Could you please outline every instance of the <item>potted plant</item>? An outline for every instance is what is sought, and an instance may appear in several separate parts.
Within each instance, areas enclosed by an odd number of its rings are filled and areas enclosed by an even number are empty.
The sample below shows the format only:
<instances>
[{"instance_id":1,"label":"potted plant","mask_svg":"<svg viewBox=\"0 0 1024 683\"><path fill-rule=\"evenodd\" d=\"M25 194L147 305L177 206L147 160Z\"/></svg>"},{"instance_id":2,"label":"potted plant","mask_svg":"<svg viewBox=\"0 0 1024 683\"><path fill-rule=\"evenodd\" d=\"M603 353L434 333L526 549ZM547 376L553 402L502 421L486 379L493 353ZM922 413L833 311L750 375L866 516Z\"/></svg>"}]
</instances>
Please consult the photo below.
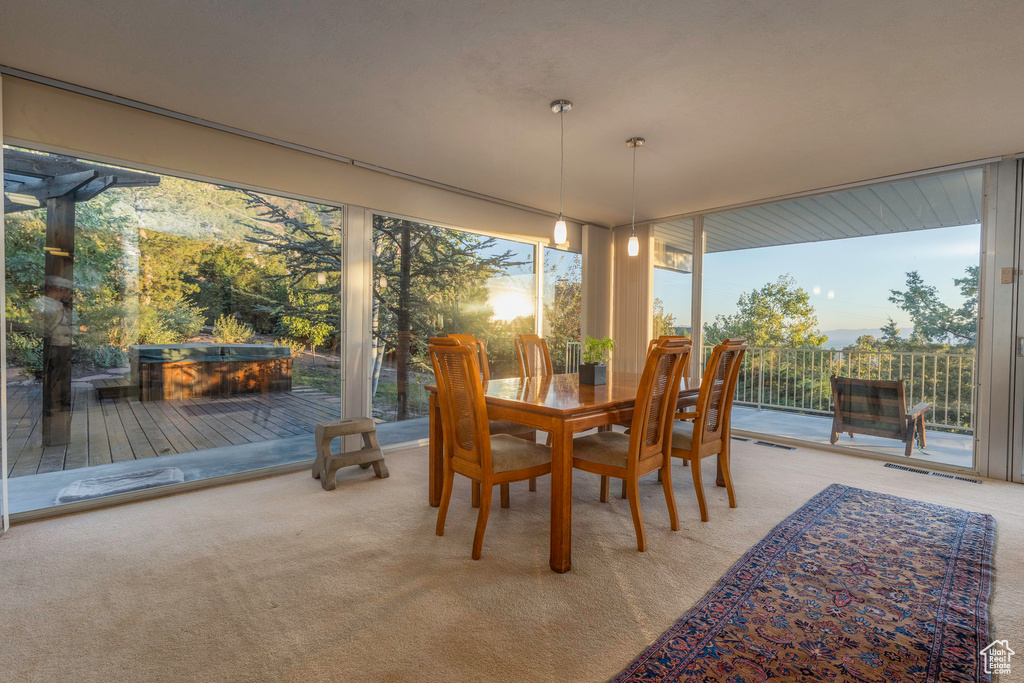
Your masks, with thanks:
<instances>
[{"instance_id":1,"label":"potted plant","mask_svg":"<svg viewBox=\"0 0 1024 683\"><path fill-rule=\"evenodd\" d=\"M598 385L606 385L607 377L607 364L608 356L615 344L611 338L594 338L586 336L584 342L582 356L582 362L579 368L579 380L581 384Z\"/></svg>"}]
</instances>

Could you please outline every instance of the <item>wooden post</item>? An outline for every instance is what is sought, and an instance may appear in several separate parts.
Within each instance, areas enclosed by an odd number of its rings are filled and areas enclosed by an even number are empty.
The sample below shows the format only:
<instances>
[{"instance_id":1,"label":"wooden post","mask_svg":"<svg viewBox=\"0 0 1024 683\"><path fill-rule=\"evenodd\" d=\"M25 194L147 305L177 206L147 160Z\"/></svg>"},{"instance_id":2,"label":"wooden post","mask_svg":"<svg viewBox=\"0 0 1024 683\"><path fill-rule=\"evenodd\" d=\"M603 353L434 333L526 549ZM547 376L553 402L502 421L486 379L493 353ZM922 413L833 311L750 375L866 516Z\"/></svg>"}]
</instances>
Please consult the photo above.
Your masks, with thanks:
<instances>
[{"instance_id":1,"label":"wooden post","mask_svg":"<svg viewBox=\"0 0 1024 683\"><path fill-rule=\"evenodd\" d=\"M43 323L43 391L42 442L44 446L58 446L70 443L71 411L71 375L75 202L73 193L47 199L47 215L44 295L40 303L39 310Z\"/></svg>"}]
</instances>

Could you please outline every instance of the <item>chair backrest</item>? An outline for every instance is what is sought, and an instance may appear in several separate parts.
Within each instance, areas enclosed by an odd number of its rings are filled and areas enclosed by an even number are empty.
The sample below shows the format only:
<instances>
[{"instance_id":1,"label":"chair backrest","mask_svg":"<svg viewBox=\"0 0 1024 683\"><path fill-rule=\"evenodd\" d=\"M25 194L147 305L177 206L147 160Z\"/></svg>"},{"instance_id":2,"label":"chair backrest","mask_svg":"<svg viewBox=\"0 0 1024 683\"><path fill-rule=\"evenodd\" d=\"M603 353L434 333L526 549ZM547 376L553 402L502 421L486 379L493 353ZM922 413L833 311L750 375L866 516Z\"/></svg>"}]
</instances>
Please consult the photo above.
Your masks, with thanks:
<instances>
[{"instance_id":1,"label":"chair backrest","mask_svg":"<svg viewBox=\"0 0 1024 683\"><path fill-rule=\"evenodd\" d=\"M553 369L548 347L545 340L537 335L529 334L517 335L515 345L520 374L521 378L553 375Z\"/></svg>"},{"instance_id":2,"label":"chair backrest","mask_svg":"<svg viewBox=\"0 0 1024 683\"><path fill-rule=\"evenodd\" d=\"M455 339L460 343L474 347L477 351L478 357L478 361L481 372L481 377L484 382L489 381L490 377L488 360L485 341L477 338L471 334L452 334L450 333L445 336L451 339Z\"/></svg>"},{"instance_id":3,"label":"chair backrest","mask_svg":"<svg viewBox=\"0 0 1024 683\"><path fill-rule=\"evenodd\" d=\"M648 355L655 346L665 343L670 340L682 342L686 345L685 356L682 362L685 364L689 363L689 357L692 350L692 339L679 335L662 335L655 339L650 340L648 350ZM686 366L684 366L683 373L683 380L681 384L681 388L690 389L690 380L689 373Z\"/></svg>"},{"instance_id":4,"label":"chair backrest","mask_svg":"<svg viewBox=\"0 0 1024 683\"><path fill-rule=\"evenodd\" d=\"M446 444L451 457L476 465L488 471L491 467L490 436L488 419L475 346L461 344L451 338L432 339L428 349L434 367Z\"/></svg>"},{"instance_id":5,"label":"chair backrest","mask_svg":"<svg viewBox=\"0 0 1024 683\"><path fill-rule=\"evenodd\" d=\"M697 408L700 418L695 422L693 442L695 448L701 445L713 444L728 435L731 418L731 412L740 366L747 347L744 338L730 338L715 346L707 363L700 387L697 403Z\"/></svg>"},{"instance_id":6,"label":"chair backrest","mask_svg":"<svg viewBox=\"0 0 1024 683\"><path fill-rule=\"evenodd\" d=\"M900 439L904 438L907 425L907 414L904 382L900 380L869 380L832 376L831 382L836 413L843 425L856 432Z\"/></svg>"},{"instance_id":7,"label":"chair backrest","mask_svg":"<svg viewBox=\"0 0 1024 683\"><path fill-rule=\"evenodd\" d=\"M669 339L653 345L647 356L636 398L630 432L629 457L633 462L656 456L668 456L671 445L671 431L679 395L679 388L689 350L689 340Z\"/></svg>"}]
</instances>

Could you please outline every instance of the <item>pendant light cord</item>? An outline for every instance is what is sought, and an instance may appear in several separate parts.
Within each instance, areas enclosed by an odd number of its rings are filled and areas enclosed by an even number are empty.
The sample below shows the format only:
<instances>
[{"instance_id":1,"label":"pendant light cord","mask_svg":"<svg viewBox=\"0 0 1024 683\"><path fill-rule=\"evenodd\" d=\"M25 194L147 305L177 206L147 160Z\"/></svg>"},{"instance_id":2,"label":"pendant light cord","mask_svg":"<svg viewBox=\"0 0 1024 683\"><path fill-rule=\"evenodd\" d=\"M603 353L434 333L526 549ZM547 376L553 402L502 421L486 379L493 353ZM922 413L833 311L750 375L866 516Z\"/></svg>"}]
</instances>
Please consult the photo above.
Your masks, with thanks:
<instances>
[{"instance_id":1,"label":"pendant light cord","mask_svg":"<svg viewBox=\"0 0 1024 683\"><path fill-rule=\"evenodd\" d=\"M632 209L631 234L635 236L635 171L636 149L636 145L634 142L633 147L632 172Z\"/></svg>"},{"instance_id":2,"label":"pendant light cord","mask_svg":"<svg viewBox=\"0 0 1024 683\"><path fill-rule=\"evenodd\" d=\"M560 128L560 205L559 220L562 220L564 207L564 112L559 112Z\"/></svg>"}]
</instances>

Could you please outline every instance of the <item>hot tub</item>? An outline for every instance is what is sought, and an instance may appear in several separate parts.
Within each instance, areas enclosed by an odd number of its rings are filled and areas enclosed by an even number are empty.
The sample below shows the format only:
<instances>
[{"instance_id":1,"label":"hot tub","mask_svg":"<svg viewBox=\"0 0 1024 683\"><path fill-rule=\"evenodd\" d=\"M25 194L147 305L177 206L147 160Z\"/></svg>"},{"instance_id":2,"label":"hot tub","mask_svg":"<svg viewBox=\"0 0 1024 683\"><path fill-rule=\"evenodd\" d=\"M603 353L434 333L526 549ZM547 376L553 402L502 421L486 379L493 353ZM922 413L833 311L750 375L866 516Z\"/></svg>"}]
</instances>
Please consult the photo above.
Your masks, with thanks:
<instances>
[{"instance_id":1,"label":"hot tub","mask_svg":"<svg viewBox=\"0 0 1024 683\"><path fill-rule=\"evenodd\" d=\"M137 345L128 347L132 383L138 386L140 401L178 399L235 394L291 391L292 358L290 348L252 344L223 344L190 343L167 345Z\"/></svg>"}]
</instances>

